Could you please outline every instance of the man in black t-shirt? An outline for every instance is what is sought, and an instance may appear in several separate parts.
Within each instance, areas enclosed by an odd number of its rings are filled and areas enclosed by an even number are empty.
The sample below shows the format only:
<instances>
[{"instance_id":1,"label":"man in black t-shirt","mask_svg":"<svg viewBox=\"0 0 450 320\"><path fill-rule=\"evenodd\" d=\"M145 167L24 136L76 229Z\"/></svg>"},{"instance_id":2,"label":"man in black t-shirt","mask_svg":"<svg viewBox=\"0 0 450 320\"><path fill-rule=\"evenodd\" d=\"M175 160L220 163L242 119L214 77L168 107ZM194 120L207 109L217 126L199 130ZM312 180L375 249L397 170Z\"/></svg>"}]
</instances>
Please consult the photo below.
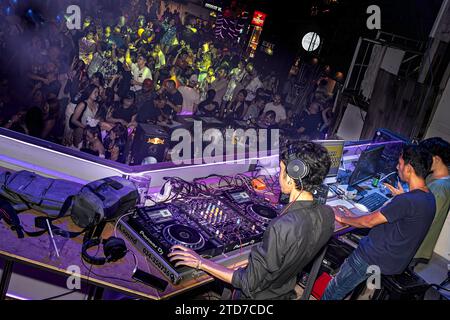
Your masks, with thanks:
<instances>
[{"instance_id":1,"label":"man in black t-shirt","mask_svg":"<svg viewBox=\"0 0 450 320\"><path fill-rule=\"evenodd\" d=\"M176 262L175 266L186 266L202 270L231 285L236 289L233 298L262 300L269 299L292 299L296 297L294 289L297 282L297 276L329 240L334 230L334 219L332 209L315 201L313 197L314 190L321 185L329 170L331 163L328 153L324 147L312 142L299 142L281 154L279 182L283 193L289 195L290 203L279 216L271 221L264 233L262 242L252 247L247 267L236 270L227 268L200 256L193 250L177 245L171 249L175 250L168 255ZM309 169L301 179L300 172L300 166L295 162L300 162Z\"/></svg>"},{"instance_id":2,"label":"man in black t-shirt","mask_svg":"<svg viewBox=\"0 0 450 320\"><path fill-rule=\"evenodd\" d=\"M392 201L378 211L365 216L357 217L351 217L352 213L343 207L335 208L336 221L359 228L372 228L368 236L360 241L359 246L342 265L339 272L329 283L321 300L341 300L358 285L370 276L369 267L374 266L378 267L382 275L393 275L400 274L407 268L425 237L432 223L435 214L436 206L435 198L426 185L425 178L430 172L432 161L432 155L426 150L418 146L406 146L403 151L398 163L397 168L400 179L406 182L409 187L409 192L394 197Z\"/></svg>"},{"instance_id":3,"label":"man in black t-shirt","mask_svg":"<svg viewBox=\"0 0 450 320\"><path fill-rule=\"evenodd\" d=\"M155 96L154 87L153 81L149 79L145 79L143 82L142 89L137 92L136 93L136 99L135 103L138 111L146 104L151 103Z\"/></svg>"},{"instance_id":4,"label":"man in black t-shirt","mask_svg":"<svg viewBox=\"0 0 450 320\"><path fill-rule=\"evenodd\" d=\"M198 114L202 116L210 117L214 117L217 116L220 111L220 107L218 103L214 100L216 94L215 90L211 89L207 91L207 96L205 100L201 102L198 106Z\"/></svg>"},{"instance_id":5,"label":"man in black t-shirt","mask_svg":"<svg viewBox=\"0 0 450 320\"><path fill-rule=\"evenodd\" d=\"M320 139L320 129L324 121L322 113L320 104L317 102L312 102L310 106L297 117L295 118L294 122L295 134L299 134L303 136L307 137L308 140Z\"/></svg>"},{"instance_id":6,"label":"man in black t-shirt","mask_svg":"<svg viewBox=\"0 0 450 320\"><path fill-rule=\"evenodd\" d=\"M171 116L172 115L177 114L181 112L182 108L183 101L183 97L176 87L176 83L172 80L168 80L162 88L161 87L160 94L162 94L167 100L167 104L172 110Z\"/></svg>"},{"instance_id":7,"label":"man in black t-shirt","mask_svg":"<svg viewBox=\"0 0 450 320\"><path fill-rule=\"evenodd\" d=\"M155 106L154 100L150 100L145 102L138 111L137 118L137 122L140 123L151 123L155 124L158 120L158 116L160 115L160 112Z\"/></svg>"},{"instance_id":8,"label":"man in black t-shirt","mask_svg":"<svg viewBox=\"0 0 450 320\"><path fill-rule=\"evenodd\" d=\"M122 103L109 112L106 118L107 122L112 123L110 124L120 123L125 126L129 126L131 124L136 124L137 111L138 111L134 103L135 101L135 94L133 91L129 91L122 100Z\"/></svg>"},{"instance_id":9,"label":"man in black t-shirt","mask_svg":"<svg viewBox=\"0 0 450 320\"><path fill-rule=\"evenodd\" d=\"M169 117L171 113L172 109L167 105L165 97L161 95L156 95L153 100L148 102L138 111L137 122L140 123L148 123L157 124L155 123L166 121Z\"/></svg>"}]
</instances>

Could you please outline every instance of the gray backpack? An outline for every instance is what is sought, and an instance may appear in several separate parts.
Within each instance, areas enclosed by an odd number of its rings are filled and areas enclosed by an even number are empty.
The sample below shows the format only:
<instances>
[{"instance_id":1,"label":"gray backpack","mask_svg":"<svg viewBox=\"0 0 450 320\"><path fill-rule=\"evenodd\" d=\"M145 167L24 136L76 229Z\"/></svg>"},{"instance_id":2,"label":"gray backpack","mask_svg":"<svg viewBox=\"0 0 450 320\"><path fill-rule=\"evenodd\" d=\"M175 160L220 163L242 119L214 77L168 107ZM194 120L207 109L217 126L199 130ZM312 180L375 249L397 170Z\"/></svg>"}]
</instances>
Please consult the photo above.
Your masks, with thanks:
<instances>
[{"instance_id":1,"label":"gray backpack","mask_svg":"<svg viewBox=\"0 0 450 320\"><path fill-rule=\"evenodd\" d=\"M91 182L83 187L78 194L72 197L72 205L71 218L76 225L82 228L90 228L95 226L102 222L114 219L123 215L136 206L139 196L136 186L130 181L121 177L110 177Z\"/></svg>"},{"instance_id":2,"label":"gray backpack","mask_svg":"<svg viewBox=\"0 0 450 320\"><path fill-rule=\"evenodd\" d=\"M27 171L22 171L15 173L5 172L0 175L0 197L8 201L17 212L33 209L46 214L49 217L36 217L35 222L35 227L44 231L30 232L23 229L17 216L13 228L18 232L18 236L23 237L25 233L29 236L41 236L47 229L47 220L54 232L62 231L51 223L56 220L63 217L70 211L70 217L76 225L84 229L82 232L65 232L70 238L75 237L95 227L102 222L114 219L126 213L136 205L139 196L136 186L130 181L121 177L109 177L92 182L83 186L69 181L46 178Z\"/></svg>"},{"instance_id":3,"label":"gray backpack","mask_svg":"<svg viewBox=\"0 0 450 320\"><path fill-rule=\"evenodd\" d=\"M82 185L73 182L43 177L32 172L26 171L20 171L15 173L7 172L0 173L0 202L10 210L4 211L0 219L4 218L11 227L12 230L17 232L18 237L22 238L26 235L32 237L36 237L42 235L48 231L49 223L54 233L67 237L73 238L78 236L84 232L68 232L53 226L51 222L63 216L70 210L72 197L80 192ZM31 209L45 214L49 217L39 217L35 218L35 226L37 231L30 232L24 229L17 214L19 212Z\"/></svg>"},{"instance_id":4,"label":"gray backpack","mask_svg":"<svg viewBox=\"0 0 450 320\"><path fill-rule=\"evenodd\" d=\"M66 200L70 197L78 194L83 186L77 183L69 181L47 178L32 172L26 171L20 171L15 173L7 172L0 174L0 196L10 202L15 210L19 212L31 209L47 214L50 217L57 217L60 213Z\"/></svg>"}]
</instances>

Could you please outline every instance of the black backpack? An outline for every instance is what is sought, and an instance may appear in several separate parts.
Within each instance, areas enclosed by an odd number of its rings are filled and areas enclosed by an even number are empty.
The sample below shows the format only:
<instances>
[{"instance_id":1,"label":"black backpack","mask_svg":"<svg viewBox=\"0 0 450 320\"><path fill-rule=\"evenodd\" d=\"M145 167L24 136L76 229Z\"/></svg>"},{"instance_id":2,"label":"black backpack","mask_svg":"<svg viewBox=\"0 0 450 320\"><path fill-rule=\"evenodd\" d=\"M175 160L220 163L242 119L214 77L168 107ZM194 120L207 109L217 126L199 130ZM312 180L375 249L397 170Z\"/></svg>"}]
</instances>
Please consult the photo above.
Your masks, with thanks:
<instances>
[{"instance_id":1,"label":"black backpack","mask_svg":"<svg viewBox=\"0 0 450 320\"><path fill-rule=\"evenodd\" d=\"M87 228L95 226L104 220L111 220L123 215L136 206L139 195L135 185L130 181L124 178L118 177L111 177L92 182L84 186L77 195L72 198L72 203L71 218L76 225L82 228Z\"/></svg>"},{"instance_id":2,"label":"black backpack","mask_svg":"<svg viewBox=\"0 0 450 320\"><path fill-rule=\"evenodd\" d=\"M85 229L80 232L61 232L71 238L76 237L105 221L114 219L126 213L136 205L139 195L135 185L130 181L121 177L114 177L106 178L92 182L82 187L73 186L67 197L63 200L61 193L64 188L61 184L65 181L41 177L33 173L24 171L19 173L4 175L3 186L0 182L0 196L7 200L8 204L13 204L15 208L9 207L8 214L3 217L6 221L18 234L19 238L23 238L25 234L32 237L39 236L48 231L47 219L53 231L61 231L58 227L53 226L52 222L63 217L70 211L71 218L76 225ZM51 217L36 217L35 222L36 228L44 230L30 233L22 228L16 211L20 207L19 212L30 208L45 213ZM25 190L39 190L43 185L58 186L59 188L49 188L44 192L27 194ZM52 199L50 208L48 207L49 199ZM11 179L17 175L17 179Z\"/></svg>"},{"instance_id":3,"label":"black backpack","mask_svg":"<svg viewBox=\"0 0 450 320\"><path fill-rule=\"evenodd\" d=\"M8 172L4 172L0 174L0 196L13 205L14 209L19 212L32 209L44 213L50 217L58 217L68 198L79 193L83 185L73 182L65 180L55 179L44 177L33 172L23 170L14 173Z\"/></svg>"}]
</instances>

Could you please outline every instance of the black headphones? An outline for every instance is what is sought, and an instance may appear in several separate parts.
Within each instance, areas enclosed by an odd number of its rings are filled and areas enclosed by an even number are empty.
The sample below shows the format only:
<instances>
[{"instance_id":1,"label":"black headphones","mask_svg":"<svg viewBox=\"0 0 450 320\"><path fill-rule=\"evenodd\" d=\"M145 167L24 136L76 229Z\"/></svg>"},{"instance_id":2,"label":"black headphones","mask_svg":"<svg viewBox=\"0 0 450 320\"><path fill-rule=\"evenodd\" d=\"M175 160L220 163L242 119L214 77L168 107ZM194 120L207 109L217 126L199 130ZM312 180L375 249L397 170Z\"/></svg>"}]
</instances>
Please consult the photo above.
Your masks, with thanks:
<instances>
[{"instance_id":1,"label":"black headphones","mask_svg":"<svg viewBox=\"0 0 450 320\"><path fill-rule=\"evenodd\" d=\"M110 237L109 239L101 241L100 238L91 239L83 243L82 250L82 258L90 264L95 265L103 265L108 262L113 262L117 261L121 259L125 256L128 251L125 243L123 239L118 238L114 237ZM103 249L105 257L94 257L88 254L87 251L90 247L98 246L102 243L103 245Z\"/></svg>"},{"instance_id":2,"label":"black headphones","mask_svg":"<svg viewBox=\"0 0 450 320\"><path fill-rule=\"evenodd\" d=\"M297 150L291 147L289 147L288 154L288 162L286 168L288 176L295 180L301 180L305 178L309 173L310 170L308 165L301 159L297 158Z\"/></svg>"}]
</instances>

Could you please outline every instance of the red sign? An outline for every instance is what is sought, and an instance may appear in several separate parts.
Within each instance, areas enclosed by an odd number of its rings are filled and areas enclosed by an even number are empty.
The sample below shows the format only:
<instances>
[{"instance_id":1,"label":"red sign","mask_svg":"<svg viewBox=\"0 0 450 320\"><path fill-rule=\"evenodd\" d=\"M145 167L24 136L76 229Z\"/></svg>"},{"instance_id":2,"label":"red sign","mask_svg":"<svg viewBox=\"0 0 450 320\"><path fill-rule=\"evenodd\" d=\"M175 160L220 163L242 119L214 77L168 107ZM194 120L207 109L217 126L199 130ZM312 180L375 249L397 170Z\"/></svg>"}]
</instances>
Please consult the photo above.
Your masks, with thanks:
<instances>
[{"instance_id":1,"label":"red sign","mask_svg":"<svg viewBox=\"0 0 450 320\"><path fill-rule=\"evenodd\" d=\"M265 20L267 16L267 14L259 11L255 11L253 17L252 21L252 25L258 26L261 27L264 25Z\"/></svg>"}]
</instances>

